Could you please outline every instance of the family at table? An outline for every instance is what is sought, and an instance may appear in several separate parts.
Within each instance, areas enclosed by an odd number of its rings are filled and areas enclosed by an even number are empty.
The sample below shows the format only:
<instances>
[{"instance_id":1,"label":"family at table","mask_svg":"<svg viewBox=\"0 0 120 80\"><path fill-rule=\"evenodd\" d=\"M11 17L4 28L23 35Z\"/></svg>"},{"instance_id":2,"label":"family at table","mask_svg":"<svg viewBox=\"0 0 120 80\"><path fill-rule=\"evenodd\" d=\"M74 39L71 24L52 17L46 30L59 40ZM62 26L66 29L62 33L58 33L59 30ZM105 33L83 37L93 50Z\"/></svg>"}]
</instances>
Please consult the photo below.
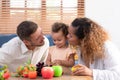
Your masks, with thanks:
<instances>
[{"instance_id":1,"label":"family at table","mask_svg":"<svg viewBox=\"0 0 120 80\"><path fill-rule=\"evenodd\" d=\"M44 35L40 26L38 26L35 22L31 21L24 21L20 23L17 27L16 34L17 32L17 36L1 46L0 51L0 66L7 65L10 72L16 72L16 69L21 65L25 65L25 64L30 58L31 64L35 65L39 63L40 62L44 62L44 64L48 66L59 65L63 67L63 73L67 73L66 69L75 66L79 66L76 70L72 71L71 70L71 75L82 76L89 76L93 78L93 80L120 80L120 56L120 52L116 46L114 45L110 39L109 35L101 25L91 19L84 17L81 17L74 19L69 26L67 24L60 22L55 22L51 27L51 34L55 45L53 46L49 46L49 42L47 38ZM75 62L75 55L79 56L78 57L77 64Z\"/></svg>"}]
</instances>

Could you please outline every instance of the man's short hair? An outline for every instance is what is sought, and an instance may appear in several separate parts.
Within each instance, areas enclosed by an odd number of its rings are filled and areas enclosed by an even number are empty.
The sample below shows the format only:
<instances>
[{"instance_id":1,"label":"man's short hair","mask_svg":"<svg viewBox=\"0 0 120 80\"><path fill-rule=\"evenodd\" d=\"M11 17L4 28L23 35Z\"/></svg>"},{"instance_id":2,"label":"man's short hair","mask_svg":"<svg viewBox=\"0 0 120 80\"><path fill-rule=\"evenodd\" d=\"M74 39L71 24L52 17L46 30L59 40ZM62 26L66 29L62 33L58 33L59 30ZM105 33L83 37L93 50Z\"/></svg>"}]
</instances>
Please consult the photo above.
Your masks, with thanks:
<instances>
[{"instance_id":1,"label":"man's short hair","mask_svg":"<svg viewBox=\"0 0 120 80\"><path fill-rule=\"evenodd\" d=\"M29 40L30 38L31 33L32 34L37 30L38 26L35 22L29 21L24 21L20 23L17 28L17 34L22 41L24 39Z\"/></svg>"}]
</instances>

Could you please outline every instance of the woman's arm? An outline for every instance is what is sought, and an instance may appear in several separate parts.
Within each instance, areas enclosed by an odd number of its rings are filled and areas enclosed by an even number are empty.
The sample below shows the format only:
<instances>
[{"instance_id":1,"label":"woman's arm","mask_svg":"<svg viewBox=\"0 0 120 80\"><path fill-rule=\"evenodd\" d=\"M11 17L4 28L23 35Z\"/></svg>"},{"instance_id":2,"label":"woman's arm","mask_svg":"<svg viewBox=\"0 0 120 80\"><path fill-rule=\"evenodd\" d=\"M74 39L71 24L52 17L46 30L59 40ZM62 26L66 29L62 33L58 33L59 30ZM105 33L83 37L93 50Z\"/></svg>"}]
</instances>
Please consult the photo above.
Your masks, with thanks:
<instances>
[{"instance_id":1,"label":"woman's arm","mask_svg":"<svg viewBox=\"0 0 120 80\"><path fill-rule=\"evenodd\" d=\"M106 42L104 48L105 46L105 57L104 59L96 60L95 61L92 65L91 63L92 67L88 68L86 66L78 64L82 67L78 68L74 73L73 71L73 75L80 75L78 76L83 75L93 76L93 80L120 80L120 61L119 63L120 59L120 51L112 44L110 43L112 42Z\"/></svg>"},{"instance_id":2,"label":"woman's arm","mask_svg":"<svg viewBox=\"0 0 120 80\"><path fill-rule=\"evenodd\" d=\"M105 56L106 56L103 62L104 67L103 65L102 70L98 69L93 69L93 76L94 80L120 80L120 61L119 63L120 59L120 52L116 46L109 41L108 40L105 44L105 54L106 52Z\"/></svg>"}]
</instances>

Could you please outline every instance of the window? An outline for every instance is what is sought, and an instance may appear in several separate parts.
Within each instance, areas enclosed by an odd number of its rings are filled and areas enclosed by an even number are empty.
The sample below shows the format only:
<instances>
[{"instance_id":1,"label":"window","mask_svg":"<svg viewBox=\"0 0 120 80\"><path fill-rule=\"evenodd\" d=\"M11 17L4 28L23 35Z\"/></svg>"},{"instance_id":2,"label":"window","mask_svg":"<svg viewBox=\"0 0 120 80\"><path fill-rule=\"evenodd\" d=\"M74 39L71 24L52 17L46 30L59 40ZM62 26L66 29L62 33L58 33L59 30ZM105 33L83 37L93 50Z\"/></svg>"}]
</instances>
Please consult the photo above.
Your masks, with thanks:
<instances>
[{"instance_id":1,"label":"window","mask_svg":"<svg viewBox=\"0 0 120 80\"><path fill-rule=\"evenodd\" d=\"M84 0L0 0L0 33L16 33L16 28L19 23L25 20L30 20L35 22L40 26L43 28L43 33L48 34L49 34L51 29L51 25L55 22L64 22L69 25L73 19L77 17L84 16Z\"/></svg>"}]
</instances>

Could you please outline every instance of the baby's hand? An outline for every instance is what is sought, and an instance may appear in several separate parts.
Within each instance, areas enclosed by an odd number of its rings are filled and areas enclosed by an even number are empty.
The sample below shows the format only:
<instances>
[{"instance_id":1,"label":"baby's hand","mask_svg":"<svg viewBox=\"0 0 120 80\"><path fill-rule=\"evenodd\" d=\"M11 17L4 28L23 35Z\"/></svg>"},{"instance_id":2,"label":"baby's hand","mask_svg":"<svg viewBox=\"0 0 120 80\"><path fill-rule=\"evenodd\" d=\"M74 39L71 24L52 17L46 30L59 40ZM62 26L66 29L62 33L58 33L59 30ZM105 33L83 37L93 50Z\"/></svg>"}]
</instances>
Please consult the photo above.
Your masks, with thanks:
<instances>
[{"instance_id":1,"label":"baby's hand","mask_svg":"<svg viewBox=\"0 0 120 80\"><path fill-rule=\"evenodd\" d=\"M52 63L52 65L61 65L61 60L54 60Z\"/></svg>"},{"instance_id":2,"label":"baby's hand","mask_svg":"<svg viewBox=\"0 0 120 80\"><path fill-rule=\"evenodd\" d=\"M72 53L68 56L68 60L72 58L74 58L74 57L76 53Z\"/></svg>"}]
</instances>

